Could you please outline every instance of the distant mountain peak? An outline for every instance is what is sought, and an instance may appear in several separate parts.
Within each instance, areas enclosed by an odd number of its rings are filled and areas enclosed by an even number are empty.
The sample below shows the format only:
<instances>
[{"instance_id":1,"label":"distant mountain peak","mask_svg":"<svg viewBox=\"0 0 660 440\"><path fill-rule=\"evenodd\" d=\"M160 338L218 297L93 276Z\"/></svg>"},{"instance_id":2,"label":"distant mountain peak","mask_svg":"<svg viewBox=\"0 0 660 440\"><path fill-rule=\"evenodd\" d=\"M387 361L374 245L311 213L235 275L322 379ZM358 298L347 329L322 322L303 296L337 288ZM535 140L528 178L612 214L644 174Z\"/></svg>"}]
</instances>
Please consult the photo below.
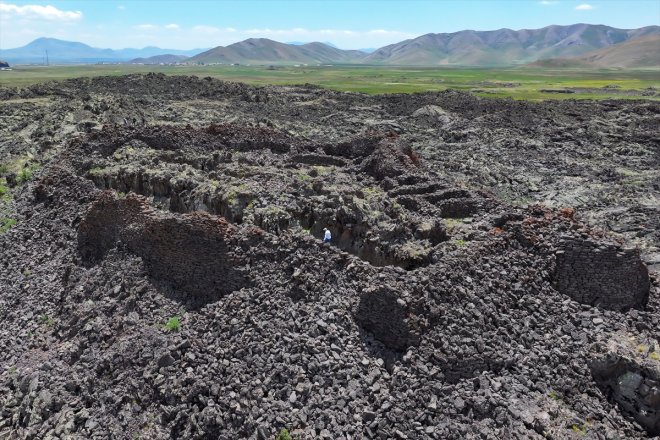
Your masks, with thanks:
<instances>
[{"instance_id":1,"label":"distant mountain peak","mask_svg":"<svg viewBox=\"0 0 660 440\"><path fill-rule=\"evenodd\" d=\"M318 43L326 45L336 49L339 49L336 45L330 42L326 41L322 42L318 42L314 41L309 42L293 41L289 41L291 42L286 42L285 44L298 46L308 44L314 43Z\"/></svg>"}]
</instances>

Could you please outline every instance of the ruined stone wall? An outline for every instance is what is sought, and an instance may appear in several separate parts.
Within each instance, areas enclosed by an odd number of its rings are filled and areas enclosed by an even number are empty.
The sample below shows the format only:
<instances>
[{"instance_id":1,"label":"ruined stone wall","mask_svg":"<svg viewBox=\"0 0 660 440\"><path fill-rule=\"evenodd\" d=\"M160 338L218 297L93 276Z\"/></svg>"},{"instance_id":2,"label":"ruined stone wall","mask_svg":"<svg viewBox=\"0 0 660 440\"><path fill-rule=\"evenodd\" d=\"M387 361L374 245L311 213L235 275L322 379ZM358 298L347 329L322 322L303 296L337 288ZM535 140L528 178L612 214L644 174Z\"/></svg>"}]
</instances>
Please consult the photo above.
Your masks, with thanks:
<instances>
[{"instance_id":1,"label":"ruined stone wall","mask_svg":"<svg viewBox=\"0 0 660 440\"><path fill-rule=\"evenodd\" d=\"M642 262L638 251L634 249L624 249L616 244L608 243L600 243L587 239L564 238L560 243L560 250L556 252L556 264L555 281L557 289L562 293L581 303L599 306L606 309L619 310L626 310L633 307L638 308L644 307L648 299L650 288L650 281L648 271Z\"/></svg>"},{"instance_id":2,"label":"ruined stone wall","mask_svg":"<svg viewBox=\"0 0 660 440\"><path fill-rule=\"evenodd\" d=\"M151 209L142 197L131 195L119 200L110 192L104 192L89 210L79 229L79 252L85 263L93 264L101 260L110 249L120 246L144 259L151 279L158 283L167 283L183 301L193 308L216 300L228 293L249 285L245 259L234 250L237 240L237 231L222 218L199 212L181 215L158 212Z\"/></svg>"}]
</instances>

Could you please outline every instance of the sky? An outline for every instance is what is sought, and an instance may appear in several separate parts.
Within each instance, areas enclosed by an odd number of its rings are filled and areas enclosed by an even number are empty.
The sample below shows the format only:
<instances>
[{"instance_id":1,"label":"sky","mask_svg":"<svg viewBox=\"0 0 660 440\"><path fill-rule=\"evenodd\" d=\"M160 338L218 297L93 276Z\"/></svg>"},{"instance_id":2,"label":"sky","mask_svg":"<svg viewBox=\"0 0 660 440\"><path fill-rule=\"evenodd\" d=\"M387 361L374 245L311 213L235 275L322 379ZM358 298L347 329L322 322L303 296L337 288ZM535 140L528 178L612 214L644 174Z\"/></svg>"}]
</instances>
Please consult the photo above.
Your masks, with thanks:
<instances>
[{"instance_id":1,"label":"sky","mask_svg":"<svg viewBox=\"0 0 660 440\"><path fill-rule=\"evenodd\" d=\"M208 48L232 43L253 37L268 38L283 42L329 42L343 49L376 48L428 33L456 32L461 30L534 29L554 24L565 25L577 23L601 24L628 29L660 24L660 0L350 0L189 0L185 1L165 0L47 0L0 0L0 48L5 49L22 46L39 37L49 37L82 42L95 47L118 49L151 46L174 49Z\"/></svg>"}]
</instances>

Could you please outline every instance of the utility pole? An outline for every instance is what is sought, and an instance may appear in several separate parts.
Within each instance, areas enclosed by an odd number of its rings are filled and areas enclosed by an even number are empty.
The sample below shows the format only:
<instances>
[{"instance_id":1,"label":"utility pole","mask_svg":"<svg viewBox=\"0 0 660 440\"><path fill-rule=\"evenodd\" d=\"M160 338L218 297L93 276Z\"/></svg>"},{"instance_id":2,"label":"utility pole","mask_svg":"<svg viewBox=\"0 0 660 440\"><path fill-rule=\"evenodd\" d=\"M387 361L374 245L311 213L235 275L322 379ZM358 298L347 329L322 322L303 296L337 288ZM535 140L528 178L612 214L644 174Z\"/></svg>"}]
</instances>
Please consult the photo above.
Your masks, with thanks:
<instances>
[{"instance_id":1,"label":"utility pole","mask_svg":"<svg viewBox=\"0 0 660 440\"><path fill-rule=\"evenodd\" d=\"M48 52L46 49L46 65L49 66L49 63Z\"/></svg>"}]
</instances>

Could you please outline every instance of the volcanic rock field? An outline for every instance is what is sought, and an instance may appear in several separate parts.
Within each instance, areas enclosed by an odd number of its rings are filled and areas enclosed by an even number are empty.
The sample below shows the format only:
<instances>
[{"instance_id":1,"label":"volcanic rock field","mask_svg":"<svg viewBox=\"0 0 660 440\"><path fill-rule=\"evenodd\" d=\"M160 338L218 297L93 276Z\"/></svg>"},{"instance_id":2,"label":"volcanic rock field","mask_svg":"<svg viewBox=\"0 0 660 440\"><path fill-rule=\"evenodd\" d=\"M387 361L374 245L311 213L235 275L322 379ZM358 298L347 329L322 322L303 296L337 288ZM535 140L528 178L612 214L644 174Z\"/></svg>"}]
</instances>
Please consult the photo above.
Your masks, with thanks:
<instances>
[{"instance_id":1,"label":"volcanic rock field","mask_svg":"<svg viewBox=\"0 0 660 440\"><path fill-rule=\"evenodd\" d=\"M313 86L256 87L204 78L148 74L51 82L20 89L0 88L0 181L4 186L0 211L0 439L275 439L285 428L294 439L640 439L660 436L660 102L639 100L526 102L479 98L458 91L373 96L330 91ZM321 243L324 227L333 233L332 243Z\"/></svg>"}]
</instances>

